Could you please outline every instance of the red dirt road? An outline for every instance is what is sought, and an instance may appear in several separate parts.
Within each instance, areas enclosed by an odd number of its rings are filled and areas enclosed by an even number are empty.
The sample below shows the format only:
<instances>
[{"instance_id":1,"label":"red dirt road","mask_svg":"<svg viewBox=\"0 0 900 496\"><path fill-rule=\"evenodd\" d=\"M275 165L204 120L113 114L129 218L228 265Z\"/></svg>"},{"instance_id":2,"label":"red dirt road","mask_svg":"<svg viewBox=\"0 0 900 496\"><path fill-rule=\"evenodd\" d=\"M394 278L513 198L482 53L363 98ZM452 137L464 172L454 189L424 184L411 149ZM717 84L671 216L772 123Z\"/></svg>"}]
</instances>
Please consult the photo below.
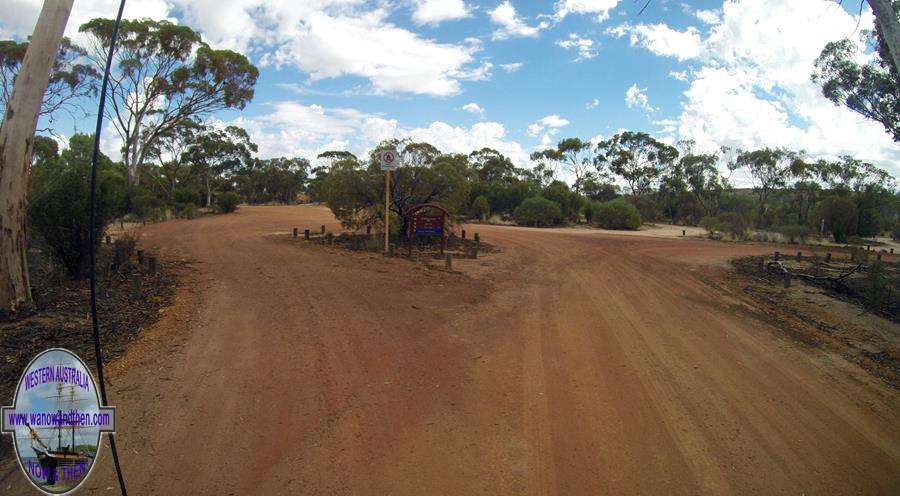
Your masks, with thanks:
<instances>
[{"instance_id":1,"label":"red dirt road","mask_svg":"<svg viewBox=\"0 0 900 496\"><path fill-rule=\"evenodd\" d=\"M119 407L122 459L131 494L339 494L450 495L563 494L900 494L900 396L844 360L790 342L757 316L740 295L725 295L704 282L726 258L767 249L700 241L480 226L471 228L504 251L482 259L455 263L466 275L430 270L416 264L293 241L286 233L293 227L338 226L321 207L243 207L235 214L147 226L140 243L170 256L179 254L198 261L194 293L184 293L175 307L111 371L111 402ZM108 449L88 484L89 493L113 494L115 484Z\"/></svg>"}]
</instances>

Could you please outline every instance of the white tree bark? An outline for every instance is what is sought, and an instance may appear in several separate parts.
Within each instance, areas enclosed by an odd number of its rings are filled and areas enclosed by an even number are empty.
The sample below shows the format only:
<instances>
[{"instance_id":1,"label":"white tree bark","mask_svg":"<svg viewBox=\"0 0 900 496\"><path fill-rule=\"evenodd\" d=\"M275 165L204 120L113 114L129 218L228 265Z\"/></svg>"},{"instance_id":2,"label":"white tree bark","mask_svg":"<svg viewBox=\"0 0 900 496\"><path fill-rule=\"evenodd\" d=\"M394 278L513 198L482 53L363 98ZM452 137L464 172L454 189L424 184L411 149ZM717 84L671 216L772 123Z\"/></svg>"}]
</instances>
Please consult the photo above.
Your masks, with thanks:
<instances>
[{"instance_id":1,"label":"white tree bark","mask_svg":"<svg viewBox=\"0 0 900 496\"><path fill-rule=\"evenodd\" d=\"M891 0L868 0L869 4L876 16L876 21L879 27L881 35L887 46L890 57L896 71L900 75L900 22L894 12Z\"/></svg>"},{"instance_id":2,"label":"white tree bark","mask_svg":"<svg viewBox=\"0 0 900 496\"><path fill-rule=\"evenodd\" d=\"M28 170L32 155L34 135L43 98L64 31L73 5L73 0L45 0L26 54L16 79L14 89L0 128L0 318L10 318L29 313L33 307L27 263L26 228L26 199Z\"/></svg>"}]
</instances>

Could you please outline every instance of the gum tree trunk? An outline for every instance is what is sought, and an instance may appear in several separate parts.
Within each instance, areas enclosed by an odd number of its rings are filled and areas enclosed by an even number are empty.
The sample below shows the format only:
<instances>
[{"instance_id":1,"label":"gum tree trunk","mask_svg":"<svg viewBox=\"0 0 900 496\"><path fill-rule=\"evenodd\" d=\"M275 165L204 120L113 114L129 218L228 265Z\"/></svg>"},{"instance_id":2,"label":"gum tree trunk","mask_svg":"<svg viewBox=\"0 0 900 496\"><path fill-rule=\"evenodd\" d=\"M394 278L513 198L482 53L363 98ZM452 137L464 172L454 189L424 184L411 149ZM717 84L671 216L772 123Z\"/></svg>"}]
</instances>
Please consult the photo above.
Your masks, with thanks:
<instances>
[{"instance_id":1,"label":"gum tree trunk","mask_svg":"<svg viewBox=\"0 0 900 496\"><path fill-rule=\"evenodd\" d=\"M882 38L886 44L896 73L900 74L900 22L894 12L891 0L867 0L870 6L875 14Z\"/></svg>"},{"instance_id":2,"label":"gum tree trunk","mask_svg":"<svg viewBox=\"0 0 900 496\"><path fill-rule=\"evenodd\" d=\"M15 82L13 93L0 126L0 319L14 318L29 313L33 308L27 263L26 226L26 198L28 170L32 157L34 135L44 94L74 0L46 0L40 14L30 43Z\"/></svg>"}]
</instances>

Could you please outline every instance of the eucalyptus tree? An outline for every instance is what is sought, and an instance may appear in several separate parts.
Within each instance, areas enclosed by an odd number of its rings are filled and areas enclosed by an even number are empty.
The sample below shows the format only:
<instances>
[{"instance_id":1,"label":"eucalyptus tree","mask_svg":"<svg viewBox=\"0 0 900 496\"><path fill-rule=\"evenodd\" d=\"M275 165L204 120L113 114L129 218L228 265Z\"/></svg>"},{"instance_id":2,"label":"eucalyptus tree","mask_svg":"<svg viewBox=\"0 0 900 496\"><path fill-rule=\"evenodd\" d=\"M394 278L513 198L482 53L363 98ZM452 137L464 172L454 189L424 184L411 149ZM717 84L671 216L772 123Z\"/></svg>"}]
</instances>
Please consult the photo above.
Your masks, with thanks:
<instances>
[{"instance_id":1,"label":"eucalyptus tree","mask_svg":"<svg viewBox=\"0 0 900 496\"><path fill-rule=\"evenodd\" d=\"M123 141L122 155L130 185L136 185L139 180L139 169L158 140L186 120L200 118L217 111L230 108L241 109L253 98L258 71L244 55L228 50L216 50L204 43L200 35L189 27L162 20L122 20L110 81L106 112ZM98 18L83 24L80 29L88 38L87 56L99 70L104 67L110 38L115 24L115 20Z\"/></svg>"},{"instance_id":2,"label":"eucalyptus tree","mask_svg":"<svg viewBox=\"0 0 900 496\"><path fill-rule=\"evenodd\" d=\"M208 128L204 131L198 134L193 143L184 153L183 160L191 164L194 172L201 177L205 193L205 199L204 206L210 206L212 199L212 181L219 176L234 171L250 162L252 156L257 150L257 145L251 141L247 132L242 128L235 126L229 126L223 129Z\"/></svg>"},{"instance_id":3,"label":"eucalyptus tree","mask_svg":"<svg viewBox=\"0 0 900 496\"><path fill-rule=\"evenodd\" d=\"M652 190L658 183L666 170L671 167L678 156L678 151L673 147L657 140L647 133L624 131L596 144L597 154L595 165L599 173L603 173L607 170L623 179L627 184L633 196L640 197Z\"/></svg>"},{"instance_id":4,"label":"eucalyptus tree","mask_svg":"<svg viewBox=\"0 0 900 496\"><path fill-rule=\"evenodd\" d=\"M785 187L793 175L799 155L789 150L781 148L776 149L766 148L757 150L744 152L738 156L736 162L738 166L747 169L752 179L754 190L757 196L757 204L758 214L757 223L759 227L765 227L767 222L768 200L772 192Z\"/></svg>"},{"instance_id":5,"label":"eucalyptus tree","mask_svg":"<svg viewBox=\"0 0 900 496\"><path fill-rule=\"evenodd\" d=\"M65 112L74 118L81 118L87 114L81 105L82 99L97 97L99 74L93 65L81 63L85 53L84 49L74 44L67 38L62 38L57 54L52 66L47 86L44 92L39 114L52 120L55 113L60 111ZM12 94L15 79L20 70L29 45L29 41L0 40L0 114L5 112Z\"/></svg>"}]
</instances>

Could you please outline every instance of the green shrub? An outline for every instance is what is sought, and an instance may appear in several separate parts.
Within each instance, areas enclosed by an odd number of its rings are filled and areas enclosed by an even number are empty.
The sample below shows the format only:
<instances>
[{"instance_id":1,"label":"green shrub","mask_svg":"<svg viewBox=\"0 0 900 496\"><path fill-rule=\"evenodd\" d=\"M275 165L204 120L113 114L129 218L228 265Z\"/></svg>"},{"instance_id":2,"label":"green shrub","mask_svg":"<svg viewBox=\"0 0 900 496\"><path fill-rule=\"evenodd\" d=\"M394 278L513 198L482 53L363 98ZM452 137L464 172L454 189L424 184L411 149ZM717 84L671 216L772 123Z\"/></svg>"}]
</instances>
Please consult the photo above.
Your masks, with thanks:
<instances>
[{"instance_id":1,"label":"green shrub","mask_svg":"<svg viewBox=\"0 0 900 496\"><path fill-rule=\"evenodd\" d=\"M196 204L192 202L189 202L180 207L180 212L179 212L181 216L187 219L192 219L197 217L198 211Z\"/></svg>"},{"instance_id":2,"label":"green shrub","mask_svg":"<svg viewBox=\"0 0 900 496\"><path fill-rule=\"evenodd\" d=\"M724 212L717 217L719 230L729 235L732 239L739 240L747 239L748 222L745 216L741 215L736 212Z\"/></svg>"},{"instance_id":3,"label":"green shrub","mask_svg":"<svg viewBox=\"0 0 900 496\"><path fill-rule=\"evenodd\" d=\"M488 200L485 196L481 195L476 197L472 204L471 209L472 215L477 218L481 220L486 220L490 216L491 212L491 208L490 204Z\"/></svg>"},{"instance_id":4,"label":"green shrub","mask_svg":"<svg viewBox=\"0 0 900 496\"><path fill-rule=\"evenodd\" d=\"M594 204L590 202L586 202L583 208L583 213L585 220L588 224L592 223L593 219L594 208Z\"/></svg>"},{"instance_id":5,"label":"green shrub","mask_svg":"<svg viewBox=\"0 0 900 496\"><path fill-rule=\"evenodd\" d=\"M795 224L781 226L778 230L788 241L790 243L805 243L807 239L811 234L811 229L807 226Z\"/></svg>"},{"instance_id":6,"label":"green shrub","mask_svg":"<svg viewBox=\"0 0 900 496\"><path fill-rule=\"evenodd\" d=\"M140 219L145 220L158 218L160 210L164 204L152 191L139 187L131 189L129 197L130 212Z\"/></svg>"},{"instance_id":7,"label":"green shrub","mask_svg":"<svg viewBox=\"0 0 900 496\"><path fill-rule=\"evenodd\" d=\"M700 220L699 225L706 230L709 236L713 236L717 234L720 229L720 224L718 218L714 216L705 216Z\"/></svg>"},{"instance_id":8,"label":"green shrub","mask_svg":"<svg viewBox=\"0 0 900 496\"><path fill-rule=\"evenodd\" d=\"M832 234L836 243L846 243L848 236L855 234L857 230L858 214L856 204L848 198L837 196L831 196L822 201L820 208L820 213L826 227Z\"/></svg>"},{"instance_id":9,"label":"green shrub","mask_svg":"<svg viewBox=\"0 0 900 496\"><path fill-rule=\"evenodd\" d=\"M175 188L173 195L173 199L176 203L183 204L192 203L196 205L202 203L204 197L203 193L199 188L187 186L180 186Z\"/></svg>"},{"instance_id":10,"label":"green shrub","mask_svg":"<svg viewBox=\"0 0 900 496\"><path fill-rule=\"evenodd\" d=\"M593 204L592 220L601 227L607 229L613 229L636 230L640 227L643 221L640 213L637 208L621 198L605 202Z\"/></svg>"},{"instance_id":11,"label":"green shrub","mask_svg":"<svg viewBox=\"0 0 900 496\"><path fill-rule=\"evenodd\" d=\"M514 214L517 223L521 225L532 226L546 226L560 223L562 219L562 212L558 203L539 196L535 196L525 200L515 209Z\"/></svg>"},{"instance_id":12,"label":"green shrub","mask_svg":"<svg viewBox=\"0 0 900 496\"><path fill-rule=\"evenodd\" d=\"M42 236L51 249L54 256L65 268L72 278L86 277L89 266L88 240L90 209L89 167L82 163L62 166L52 171L45 171L39 184L33 184L29 200L28 217L29 225ZM122 211L126 189L124 177L112 171L98 171L96 222L94 228L94 246L98 247L108 224Z\"/></svg>"},{"instance_id":13,"label":"green shrub","mask_svg":"<svg viewBox=\"0 0 900 496\"><path fill-rule=\"evenodd\" d=\"M215 202L217 210L221 213L230 213L235 211L241 200L239 194L232 192L225 192L217 195Z\"/></svg>"}]
</instances>

